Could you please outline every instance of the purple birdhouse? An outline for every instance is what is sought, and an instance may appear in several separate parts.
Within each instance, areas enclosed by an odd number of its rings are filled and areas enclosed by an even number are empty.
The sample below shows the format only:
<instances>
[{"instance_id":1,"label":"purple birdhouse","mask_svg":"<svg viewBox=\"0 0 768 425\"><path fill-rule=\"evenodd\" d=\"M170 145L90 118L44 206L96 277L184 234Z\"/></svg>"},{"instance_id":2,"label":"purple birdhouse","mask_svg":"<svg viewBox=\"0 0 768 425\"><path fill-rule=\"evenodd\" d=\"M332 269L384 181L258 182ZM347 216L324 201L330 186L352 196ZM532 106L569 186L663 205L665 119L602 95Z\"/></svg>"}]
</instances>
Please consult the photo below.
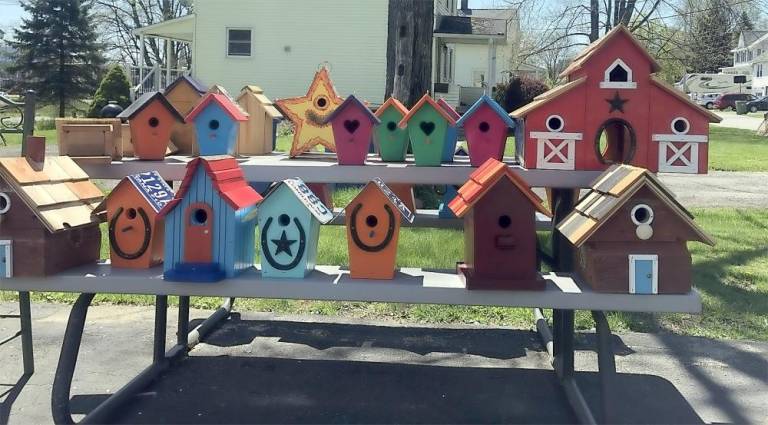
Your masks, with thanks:
<instances>
[{"instance_id":1,"label":"purple birdhouse","mask_svg":"<svg viewBox=\"0 0 768 425\"><path fill-rule=\"evenodd\" d=\"M350 95L342 104L338 106L330 116L326 119L326 123L330 123L333 131L339 165L364 165L372 139L373 127L381 122L368 108L368 107L354 96Z\"/></svg>"}]
</instances>

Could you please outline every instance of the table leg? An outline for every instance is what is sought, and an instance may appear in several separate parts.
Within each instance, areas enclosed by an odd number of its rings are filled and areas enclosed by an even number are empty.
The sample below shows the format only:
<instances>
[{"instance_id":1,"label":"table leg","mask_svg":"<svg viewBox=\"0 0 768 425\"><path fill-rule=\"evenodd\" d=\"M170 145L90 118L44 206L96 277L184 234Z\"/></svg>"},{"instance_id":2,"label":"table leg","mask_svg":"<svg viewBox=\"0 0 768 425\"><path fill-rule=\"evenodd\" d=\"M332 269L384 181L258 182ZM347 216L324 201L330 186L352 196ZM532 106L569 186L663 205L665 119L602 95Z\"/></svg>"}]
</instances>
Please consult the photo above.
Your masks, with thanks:
<instances>
[{"instance_id":1,"label":"table leg","mask_svg":"<svg viewBox=\"0 0 768 425\"><path fill-rule=\"evenodd\" d=\"M215 312L189 333L188 342L188 348L191 349L195 346L222 321L229 317L236 298L226 298L220 307Z\"/></svg>"},{"instance_id":2,"label":"table leg","mask_svg":"<svg viewBox=\"0 0 768 425\"><path fill-rule=\"evenodd\" d=\"M32 332L31 313L30 292L19 292L20 328L21 333L22 351L24 371L24 375L32 375L34 372L34 362L33 345Z\"/></svg>"},{"instance_id":3,"label":"table leg","mask_svg":"<svg viewBox=\"0 0 768 425\"><path fill-rule=\"evenodd\" d=\"M190 296L179 296L178 318L177 345L184 346L188 346L189 322L189 318Z\"/></svg>"}]
</instances>

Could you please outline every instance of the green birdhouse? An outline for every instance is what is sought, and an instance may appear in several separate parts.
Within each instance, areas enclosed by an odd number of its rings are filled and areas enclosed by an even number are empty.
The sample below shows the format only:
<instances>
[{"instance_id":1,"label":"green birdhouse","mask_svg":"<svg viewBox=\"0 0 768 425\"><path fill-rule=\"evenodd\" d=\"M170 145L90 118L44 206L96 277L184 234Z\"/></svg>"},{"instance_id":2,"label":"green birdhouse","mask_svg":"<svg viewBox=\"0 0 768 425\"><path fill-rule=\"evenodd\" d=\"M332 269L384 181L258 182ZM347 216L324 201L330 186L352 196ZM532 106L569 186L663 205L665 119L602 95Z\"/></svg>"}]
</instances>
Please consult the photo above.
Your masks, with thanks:
<instances>
[{"instance_id":1,"label":"green birdhouse","mask_svg":"<svg viewBox=\"0 0 768 425\"><path fill-rule=\"evenodd\" d=\"M449 127L455 125L455 119L447 112L433 99L426 93L400 122L399 126L408 130L416 166L440 166L447 134Z\"/></svg>"},{"instance_id":2,"label":"green birdhouse","mask_svg":"<svg viewBox=\"0 0 768 425\"><path fill-rule=\"evenodd\" d=\"M386 162L401 162L405 161L409 140L408 129L399 127L400 121L407 115L408 109L399 101L391 96L385 103L376 110L375 115L380 119L381 123L374 128L374 140L382 160Z\"/></svg>"}]
</instances>

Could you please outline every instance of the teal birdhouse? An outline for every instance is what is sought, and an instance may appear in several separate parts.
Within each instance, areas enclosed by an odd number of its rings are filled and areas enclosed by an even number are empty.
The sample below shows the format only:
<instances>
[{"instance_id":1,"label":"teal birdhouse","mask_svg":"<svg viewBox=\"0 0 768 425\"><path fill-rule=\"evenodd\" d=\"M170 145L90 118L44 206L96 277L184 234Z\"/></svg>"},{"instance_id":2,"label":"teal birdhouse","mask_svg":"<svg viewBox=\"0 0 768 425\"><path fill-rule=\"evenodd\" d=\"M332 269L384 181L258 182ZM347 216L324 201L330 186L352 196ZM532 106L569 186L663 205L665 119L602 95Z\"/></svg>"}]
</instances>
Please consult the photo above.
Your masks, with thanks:
<instances>
[{"instance_id":1,"label":"teal birdhouse","mask_svg":"<svg viewBox=\"0 0 768 425\"><path fill-rule=\"evenodd\" d=\"M186 118L187 122L194 122L200 156L234 155L240 123L247 121L248 117L233 100L226 96L218 93L209 93L189 114Z\"/></svg>"},{"instance_id":2,"label":"teal birdhouse","mask_svg":"<svg viewBox=\"0 0 768 425\"><path fill-rule=\"evenodd\" d=\"M293 178L277 183L269 192L259 206L257 219L260 232L260 252L262 276L266 278L303 278L313 270L316 263L320 226L329 222L333 217L332 213L301 179Z\"/></svg>"},{"instance_id":3,"label":"teal birdhouse","mask_svg":"<svg viewBox=\"0 0 768 425\"><path fill-rule=\"evenodd\" d=\"M418 166L440 166L447 138L449 127L455 126L455 119L426 93L400 122L399 127L408 129L415 163Z\"/></svg>"}]
</instances>

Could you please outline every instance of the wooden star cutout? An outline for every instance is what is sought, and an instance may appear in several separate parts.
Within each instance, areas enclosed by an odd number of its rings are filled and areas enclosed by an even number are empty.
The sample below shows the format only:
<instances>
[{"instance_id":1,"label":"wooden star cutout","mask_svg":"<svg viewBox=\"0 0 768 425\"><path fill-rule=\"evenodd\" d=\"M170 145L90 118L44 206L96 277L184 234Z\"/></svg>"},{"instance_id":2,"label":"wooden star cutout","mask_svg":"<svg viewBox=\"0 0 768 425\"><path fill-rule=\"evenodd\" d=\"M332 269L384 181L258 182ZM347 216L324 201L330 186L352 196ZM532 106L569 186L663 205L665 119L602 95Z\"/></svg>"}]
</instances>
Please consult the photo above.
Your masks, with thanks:
<instances>
[{"instance_id":1,"label":"wooden star cutout","mask_svg":"<svg viewBox=\"0 0 768 425\"><path fill-rule=\"evenodd\" d=\"M295 131L289 157L294 157L308 151L317 145L321 145L334 152L336 151L331 124L324 124L325 118L331 114L343 101L336 93L327 70L324 66L316 73L313 81L306 95L300 97L284 99L278 99L276 103L283 113L295 126Z\"/></svg>"},{"instance_id":2,"label":"wooden star cutout","mask_svg":"<svg viewBox=\"0 0 768 425\"><path fill-rule=\"evenodd\" d=\"M622 113L624 113L624 104L630 100L621 98L618 91L616 91L613 98L605 99L610 105L609 113L617 110Z\"/></svg>"}]
</instances>

